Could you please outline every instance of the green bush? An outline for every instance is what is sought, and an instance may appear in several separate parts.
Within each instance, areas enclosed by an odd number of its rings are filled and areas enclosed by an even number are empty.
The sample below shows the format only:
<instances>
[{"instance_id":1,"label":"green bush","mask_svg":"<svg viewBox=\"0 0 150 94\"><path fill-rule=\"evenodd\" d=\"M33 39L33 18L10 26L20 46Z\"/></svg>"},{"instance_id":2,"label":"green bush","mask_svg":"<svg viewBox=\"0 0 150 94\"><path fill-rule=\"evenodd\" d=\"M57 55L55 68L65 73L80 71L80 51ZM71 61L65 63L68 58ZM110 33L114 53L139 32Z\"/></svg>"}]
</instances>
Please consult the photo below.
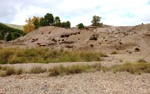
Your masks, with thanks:
<instances>
[{"instance_id":1,"label":"green bush","mask_svg":"<svg viewBox=\"0 0 150 94\"><path fill-rule=\"evenodd\" d=\"M83 24L81 22L78 26L79 29L84 28L85 28Z\"/></svg>"},{"instance_id":2,"label":"green bush","mask_svg":"<svg viewBox=\"0 0 150 94\"><path fill-rule=\"evenodd\" d=\"M98 38L98 34L93 34L90 39L91 40L97 40Z\"/></svg>"}]
</instances>

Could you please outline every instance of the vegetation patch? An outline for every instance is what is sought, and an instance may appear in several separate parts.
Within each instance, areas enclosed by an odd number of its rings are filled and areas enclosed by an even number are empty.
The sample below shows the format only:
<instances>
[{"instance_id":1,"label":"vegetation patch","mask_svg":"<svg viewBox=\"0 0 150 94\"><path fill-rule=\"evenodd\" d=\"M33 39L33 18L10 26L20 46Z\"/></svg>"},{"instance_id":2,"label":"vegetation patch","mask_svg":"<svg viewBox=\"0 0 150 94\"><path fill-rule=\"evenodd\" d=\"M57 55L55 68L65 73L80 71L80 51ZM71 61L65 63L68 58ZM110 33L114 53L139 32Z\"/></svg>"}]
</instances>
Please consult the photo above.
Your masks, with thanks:
<instances>
[{"instance_id":1,"label":"vegetation patch","mask_svg":"<svg viewBox=\"0 0 150 94\"><path fill-rule=\"evenodd\" d=\"M116 51L112 51L111 54L118 54L120 53Z\"/></svg>"},{"instance_id":2,"label":"vegetation patch","mask_svg":"<svg viewBox=\"0 0 150 94\"><path fill-rule=\"evenodd\" d=\"M140 59L136 62L141 63L147 63L147 61L143 59Z\"/></svg>"},{"instance_id":3,"label":"vegetation patch","mask_svg":"<svg viewBox=\"0 0 150 94\"><path fill-rule=\"evenodd\" d=\"M98 64L90 65L81 65L83 64L78 65L74 65L65 67L61 65L62 66L56 67L55 67L49 70L49 76L56 76L65 74L69 75L70 74L75 74L85 72L93 72L91 71L95 72L93 71L99 71L103 69L104 69L101 65L100 63L96 63Z\"/></svg>"},{"instance_id":4,"label":"vegetation patch","mask_svg":"<svg viewBox=\"0 0 150 94\"><path fill-rule=\"evenodd\" d=\"M23 70L21 68L17 69L13 68L15 67L4 66L0 66L0 76L2 77L9 76L15 74L13 75L18 75L23 73Z\"/></svg>"},{"instance_id":5,"label":"vegetation patch","mask_svg":"<svg viewBox=\"0 0 150 94\"><path fill-rule=\"evenodd\" d=\"M82 62L98 61L102 61L102 59L101 57L107 56L106 55L100 52L79 52L63 51L56 51L42 48L38 49L14 49L16 48L10 49L2 49L4 48L0 49L0 64L8 64L25 63L49 63L66 62L80 62L84 61Z\"/></svg>"},{"instance_id":6,"label":"vegetation patch","mask_svg":"<svg viewBox=\"0 0 150 94\"><path fill-rule=\"evenodd\" d=\"M47 69L40 67L34 66L36 67L31 68L29 72L30 73L35 73L33 74L39 73L43 73L47 71Z\"/></svg>"},{"instance_id":7,"label":"vegetation patch","mask_svg":"<svg viewBox=\"0 0 150 94\"><path fill-rule=\"evenodd\" d=\"M150 63L124 63L126 64L112 66L112 70L113 69L115 73L118 72L128 72L132 74L138 73L136 74L146 73L150 73Z\"/></svg>"}]
</instances>

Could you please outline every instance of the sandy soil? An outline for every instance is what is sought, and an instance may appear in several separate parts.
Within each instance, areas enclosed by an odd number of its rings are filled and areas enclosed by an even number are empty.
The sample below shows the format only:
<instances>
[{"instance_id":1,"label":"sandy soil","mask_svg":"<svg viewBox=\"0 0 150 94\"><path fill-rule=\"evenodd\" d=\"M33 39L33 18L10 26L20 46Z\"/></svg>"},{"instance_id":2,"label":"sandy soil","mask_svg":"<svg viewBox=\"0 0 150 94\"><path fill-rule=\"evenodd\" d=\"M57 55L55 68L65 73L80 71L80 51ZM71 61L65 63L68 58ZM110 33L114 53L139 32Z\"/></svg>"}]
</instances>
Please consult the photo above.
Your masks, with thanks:
<instances>
[{"instance_id":1,"label":"sandy soil","mask_svg":"<svg viewBox=\"0 0 150 94\"><path fill-rule=\"evenodd\" d=\"M24 36L12 41L4 43L4 41L0 42L0 47L5 48L23 48L27 49L32 48L37 48L41 47L48 48L52 50L60 50L60 49L72 51L95 51L95 52L99 51L104 53L108 55L108 57L103 57L104 61L100 62L83 62L61 63L37 64L33 63L29 64L22 64L6 65L9 66L14 66L19 68L23 68L27 70L34 66L41 66L47 68L54 67L52 66L66 65L64 66L75 64L87 64L100 63L104 66L110 66L116 64L122 64L126 62L135 62L139 60L139 59L143 59L149 62L150 60L150 24L144 24L146 25L128 26L115 26L93 27L86 27L86 29L82 29L80 30L76 28L67 29L50 26L46 27L42 27ZM47 73L39 74L23 74L18 76L14 75L6 77L0 77L0 94L41 94L150 94L150 74L135 75L127 73L123 73L123 72L115 74L112 72L96 72L94 73L85 73L72 75L68 75L55 77L47 77ZM89 40L93 34L99 35L97 41L93 40ZM120 54L109 54L113 51L116 51ZM66 47L71 45L71 48ZM140 50L136 50L137 47Z\"/></svg>"}]
</instances>

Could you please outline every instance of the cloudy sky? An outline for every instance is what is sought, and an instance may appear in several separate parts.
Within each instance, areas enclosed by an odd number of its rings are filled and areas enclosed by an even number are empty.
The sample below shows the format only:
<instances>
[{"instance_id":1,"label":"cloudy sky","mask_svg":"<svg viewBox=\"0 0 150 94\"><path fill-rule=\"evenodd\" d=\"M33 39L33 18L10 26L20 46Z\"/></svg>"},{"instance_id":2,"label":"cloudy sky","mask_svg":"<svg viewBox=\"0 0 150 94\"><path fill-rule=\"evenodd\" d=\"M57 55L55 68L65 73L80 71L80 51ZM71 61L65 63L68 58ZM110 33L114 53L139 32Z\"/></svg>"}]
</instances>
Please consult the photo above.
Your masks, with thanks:
<instances>
[{"instance_id":1,"label":"cloudy sky","mask_svg":"<svg viewBox=\"0 0 150 94\"><path fill-rule=\"evenodd\" d=\"M34 16L42 17L47 13L52 13L54 17L59 16L61 20L61 22L70 20L72 26L76 26L77 24L82 23L85 25L89 25L91 24L92 16L95 15L102 17L101 21L105 24L112 25L116 26L135 25L143 23L149 23L150 21L150 0L0 0L0 22L4 23L13 24L17 24L22 25L26 24L25 21L26 19L31 18Z\"/></svg>"}]
</instances>

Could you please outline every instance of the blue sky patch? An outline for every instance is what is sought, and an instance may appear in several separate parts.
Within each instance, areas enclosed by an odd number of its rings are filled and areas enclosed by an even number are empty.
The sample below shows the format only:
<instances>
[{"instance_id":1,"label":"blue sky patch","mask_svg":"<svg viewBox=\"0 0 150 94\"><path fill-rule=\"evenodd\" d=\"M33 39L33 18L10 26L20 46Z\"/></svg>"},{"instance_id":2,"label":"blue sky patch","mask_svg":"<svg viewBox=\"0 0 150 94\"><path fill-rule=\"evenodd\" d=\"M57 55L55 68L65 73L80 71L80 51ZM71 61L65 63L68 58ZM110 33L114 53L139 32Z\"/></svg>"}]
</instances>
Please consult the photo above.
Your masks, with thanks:
<instances>
[{"instance_id":1,"label":"blue sky patch","mask_svg":"<svg viewBox=\"0 0 150 94\"><path fill-rule=\"evenodd\" d=\"M102 17L101 20L106 20L106 17Z\"/></svg>"},{"instance_id":2,"label":"blue sky patch","mask_svg":"<svg viewBox=\"0 0 150 94\"><path fill-rule=\"evenodd\" d=\"M125 14L120 16L124 18L125 17L127 17L131 18L135 17L135 15L130 13Z\"/></svg>"},{"instance_id":3,"label":"blue sky patch","mask_svg":"<svg viewBox=\"0 0 150 94\"><path fill-rule=\"evenodd\" d=\"M71 19L71 16L65 16L66 19Z\"/></svg>"}]
</instances>

